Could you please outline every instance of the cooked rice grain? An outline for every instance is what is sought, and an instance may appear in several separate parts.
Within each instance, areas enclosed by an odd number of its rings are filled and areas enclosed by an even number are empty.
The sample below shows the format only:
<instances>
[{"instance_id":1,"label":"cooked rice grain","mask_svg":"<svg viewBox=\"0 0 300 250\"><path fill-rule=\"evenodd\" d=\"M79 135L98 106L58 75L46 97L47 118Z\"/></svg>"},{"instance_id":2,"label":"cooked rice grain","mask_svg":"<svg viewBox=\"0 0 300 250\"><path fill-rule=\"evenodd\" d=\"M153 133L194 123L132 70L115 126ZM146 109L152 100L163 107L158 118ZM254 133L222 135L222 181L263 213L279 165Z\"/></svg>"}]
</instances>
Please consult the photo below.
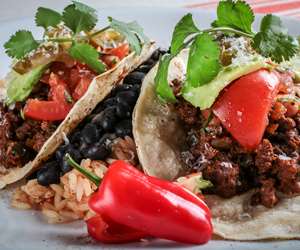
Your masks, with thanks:
<instances>
[{"instance_id":1,"label":"cooked rice grain","mask_svg":"<svg viewBox=\"0 0 300 250\"><path fill-rule=\"evenodd\" d=\"M63 223L81 219L88 219L95 215L95 213L89 209L88 200L92 193L97 190L97 186L75 169L73 169L60 178L60 184L52 184L48 187L45 187L38 184L36 179L28 181L27 184L16 190L12 198L11 205L16 208L21 209L34 209L41 210L48 223ZM107 165L112 163L117 159L125 160L133 164L137 164L137 159L135 144L131 137L126 137L123 139L117 139L114 144L112 150L112 158L107 159L106 162L100 161L93 161L89 159L82 160L81 165L101 178L102 178L107 170Z\"/></svg>"}]
</instances>

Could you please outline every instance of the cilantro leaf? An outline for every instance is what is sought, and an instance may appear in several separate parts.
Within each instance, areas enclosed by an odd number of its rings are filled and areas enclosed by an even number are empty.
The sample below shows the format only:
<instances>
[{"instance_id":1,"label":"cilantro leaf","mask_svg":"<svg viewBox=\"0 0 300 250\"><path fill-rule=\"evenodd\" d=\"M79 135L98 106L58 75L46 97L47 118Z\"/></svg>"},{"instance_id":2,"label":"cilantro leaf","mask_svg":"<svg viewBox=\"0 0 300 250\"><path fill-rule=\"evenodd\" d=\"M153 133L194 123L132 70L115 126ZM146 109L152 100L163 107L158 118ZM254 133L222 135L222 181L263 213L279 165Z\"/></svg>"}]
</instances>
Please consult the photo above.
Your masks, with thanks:
<instances>
[{"instance_id":1,"label":"cilantro leaf","mask_svg":"<svg viewBox=\"0 0 300 250\"><path fill-rule=\"evenodd\" d=\"M95 26L98 20L97 17L96 10L82 3L75 1L72 2L74 3L70 5L65 8L63 12L63 20L66 26L68 27L76 34L82 31L88 31L92 30Z\"/></svg>"},{"instance_id":2,"label":"cilantro leaf","mask_svg":"<svg viewBox=\"0 0 300 250\"><path fill-rule=\"evenodd\" d=\"M190 35L199 32L199 29L196 27L192 18L192 14L191 13L187 13L176 25L172 36L171 47L171 54L174 55L178 54L184 42L184 40Z\"/></svg>"},{"instance_id":3,"label":"cilantro leaf","mask_svg":"<svg viewBox=\"0 0 300 250\"><path fill-rule=\"evenodd\" d=\"M31 32L30 31L22 30L18 30L4 45L5 51L7 55L13 58L21 59L22 58L28 53L35 49L39 46L39 44L34 38Z\"/></svg>"},{"instance_id":4,"label":"cilantro leaf","mask_svg":"<svg viewBox=\"0 0 300 250\"><path fill-rule=\"evenodd\" d=\"M46 29L49 27L55 27L61 22L62 18L61 14L51 9L46 8L42 7L37 8L37 12L35 18L36 25L39 26L44 27L42 28Z\"/></svg>"},{"instance_id":5,"label":"cilantro leaf","mask_svg":"<svg viewBox=\"0 0 300 250\"><path fill-rule=\"evenodd\" d=\"M226 0L224 1L220 1L217 10L217 17L218 19L213 22L211 26L218 27L228 27L240 30L247 33L252 33L252 27L251 29L252 24L254 21L254 15L252 10L250 6L244 1L240 0L236 1L230 0Z\"/></svg>"},{"instance_id":6,"label":"cilantro leaf","mask_svg":"<svg viewBox=\"0 0 300 250\"><path fill-rule=\"evenodd\" d=\"M92 69L99 74L104 72L105 70L105 66L99 59L99 54L95 48L90 45L86 43L74 43L71 48L70 47L69 53L73 58L80 61L81 62L86 64Z\"/></svg>"},{"instance_id":7,"label":"cilantro leaf","mask_svg":"<svg viewBox=\"0 0 300 250\"><path fill-rule=\"evenodd\" d=\"M214 41L212 36L207 33L204 33L197 36L191 46L189 53L187 68L187 73L185 87L193 87L195 88L203 85L209 82L214 79L220 70L221 66L219 61L220 53L220 48L217 42Z\"/></svg>"},{"instance_id":8,"label":"cilantro leaf","mask_svg":"<svg viewBox=\"0 0 300 250\"><path fill-rule=\"evenodd\" d=\"M253 45L263 56L268 57L277 62L280 62L284 60L288 60L296 54L299 49L298 41L296 39L289 35L287 29L283 26L281 21L279 17L270 14L265 16L262 20L260 30L255 36Z\"/></svg>"},{"instance_id":9,"label":"cilantro leaf","mask_svg":"<svg viewBox=\"0 0 300 250\"><path fill-rule=\"evenodd\" d=\"M166 55L161 58L158 68L154 81L155 81L155 87L156 93L160 99L166 102L170 102L172 103L176 102L176 98L171 87L170 86L168 82L168 70L171 59L173 58L172 55Z\"/></svg>"},{"instance_id":10,"label":"cilantro leaf","mask_svg":"<svg viewBox=\"0 0 300 250\"><path fill-rule=\"evenodd\" d=\"M140 40L145 43L146 43L150 40L144 35L143 30L138 24L137 22L133 22L127 23L119 21L111 17L108 17L108 18L110 22L110 27L124 36L125 36L132 50L139 54L141 53L141 44Z\"/></svg>"}]
</instances>

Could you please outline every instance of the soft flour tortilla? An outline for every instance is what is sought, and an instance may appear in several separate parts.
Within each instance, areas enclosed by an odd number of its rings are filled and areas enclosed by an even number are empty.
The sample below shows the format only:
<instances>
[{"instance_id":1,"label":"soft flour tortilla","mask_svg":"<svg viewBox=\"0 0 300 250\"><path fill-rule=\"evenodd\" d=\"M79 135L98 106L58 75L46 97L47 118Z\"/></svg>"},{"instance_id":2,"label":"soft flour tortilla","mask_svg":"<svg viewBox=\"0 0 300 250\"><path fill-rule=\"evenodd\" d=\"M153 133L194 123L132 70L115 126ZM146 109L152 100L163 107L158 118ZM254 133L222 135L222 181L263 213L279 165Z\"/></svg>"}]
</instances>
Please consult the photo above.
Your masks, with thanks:
<instances>
[{"instance_id":1,"label":"soft flour tortilla","mask_svg":"<svg viewBox=\"0 0 300 250\"><path fill-rule=\"evenodd\" d=\"M70 133L87 115L91 113L98 103L102 101L111 91L115 85L119 83L126 75L151 56L155 49L155 43L151 43L144 46L140 55L137 56L133 53L123 59L117 66L106 72L94 78L87 91L83 97L78 100L63 122L59 126L49 139L46 142L34 160L28 163L24 167L10 168L8 174L0 176L0 189L4 188L8 184L13 183L28 175L36 169L53 154L58 147L64 140L64 136Z\"/></svg>"},{"instance_id":2,"label":"soft flour tortilla","mask_svg":"<svg viewBox=\"0 0 300 250\"><path fill-rule=\"evenodd\" d=\"M133 132L137 148L139 158L144 171L150 175L171 180L173 180L184 173L184 167L179 158L179 153L183 146L186 133L180 123L178 118L170 106L163 103L155 96L154 79L157 69L155 66L145 78L143 84L140 96L135 109L133 123ZM248 193L228 199L223 199L219 197L211 195L206 197L207 203L211 209L213 218L214 233L226 239L239 240L285 239L300 238L300 196L296 197L283 197L278 205L271 209L266 208L262 206L250 206L249 201L253 191L249 191ZM185 72L184 67L186 58L176 58L171 62L169 79L182 78Z\"/></svg>"}]
</instances>

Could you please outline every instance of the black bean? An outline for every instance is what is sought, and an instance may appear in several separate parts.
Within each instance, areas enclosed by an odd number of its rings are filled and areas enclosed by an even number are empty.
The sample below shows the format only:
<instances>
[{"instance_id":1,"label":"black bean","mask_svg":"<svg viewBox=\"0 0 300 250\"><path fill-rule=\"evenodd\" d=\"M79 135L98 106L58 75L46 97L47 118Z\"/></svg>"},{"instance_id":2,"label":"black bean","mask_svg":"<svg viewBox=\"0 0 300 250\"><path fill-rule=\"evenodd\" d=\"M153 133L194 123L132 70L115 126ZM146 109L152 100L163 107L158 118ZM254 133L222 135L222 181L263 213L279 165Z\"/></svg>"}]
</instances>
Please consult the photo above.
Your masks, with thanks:
<instances>
[{"instance_id":1,"label":"black bean","mask_svg":"<svg viewBox=\"0 0 300 250\"><path fill-rule=\"evenodd\" d=\"M45 164L44 165L37 173L37 181L40 185L44 186L47 186L51 184L56 184L60 183L60 170L56 161L52 161Z\"/></svg>"},{"instance_id":2,"label":"black bean","mask_svg":"<svg viewBox=\"0 0 300 250\"><path fill-rule=\"evenodd\" d=\"M74 133L70 136L70 142L73 144L79 142L80 142L81 138L81 133L82 132L78 131Z\"/></svg>"},{"instance_id":3,"label":"black bean","mask_svg":"<svg viewBox=\"0 0 300 250\"><path fill-rule=\"evenodd\" d=\"M73 169L68 163L66 160L63 160L61 164L60 165L61 170L63 174L65 174Z\"/></svg>"},{"instance_id":4,"label":"black bean","mask_svg":"<svg viewBox=\"0 0 300 250\"><path fill-rule=\"evenodd\" d=\"M124 78L123 83L126 84L132 84L130 85L137 84L141 84L141 83L143 80L145 76L145 74L143 72L135 71L130 73Z\"/></svg>"},{"instance_id":5,"label":"black bean","mask_svg":"<svg viewBox=\"0 0 300 250\"><path fill-rule=\"evenodd\" d=\"M122 91L131 90L131 88L134 86L130 84L121 84L123 85L119 85L112 91L112 95L116 95L117 93Z\"/></svg>"},{"instance_id":6,"label":"black bean","mask_svg":"<svg viewBox=\"0 0 300 250\"><path fill-rule=\"evenodd\" d=\"M154 60L150 58L151 59L147 59L149 60L145 61L143 65L148 65L152 68L156 62L155 60L154 62Z\"/></svg>"},{"instance_id":7,"label":"black bean","mask_svg":"<svg viewBox=\"0 0 300 250\"><path fill-rule=\"evenodd\" d=\"M140 93L141 85L137 84L135 85L133 85L132 90L139 94Z\"/></svg>"},{"instance_id":8,"label":"black bean","mask_svg":"<svg viewBox=\"0 0 300 250\"><path fill-rule=\"evenodd\" d=\"M126 136L127 135L131 135L132 133L132 121L131 119L127 119L125 120L124 120L118 123L115 127L115 131L117 136L122 137Z\"/></svg>"},{"instance_id":9,"label":"black bean","mask_svg":"<svg viewBox=\"0 0 300 250\"><path fill-rule=\"evenodd\" d=\"M82 156L79 150L71 146L69 146L65 153L69 153L70 155L75 161L80 162L82 158Z\"/></svg>"},{"instance_id":10,"label":"black bean","mask_svg":"<svg viewBox=\"0 0 300 250\"><path fill-rule=\"evenodd\" d=\"M63 160L64 156L69 145L63 145L59 147L55 153L56 160L59 162Z\"/></svg>"},{"instance_id":11,"label":"black bean","mask_svg":"<svg viewBox=\"0 0 300 250\"><path fill-rule=\"evenodd\" d=\"M95 124L99 124L102 119L102 118L104 115L104 111L102 111L96 115L91 122Z\"/></svg>"},{"instance_id":12,"label":"black bean","mask_svg":"<svg viewBox=\"0 0 300 250\"><path fill-rule=\"evenodd\" d=\"M92 123L88 123L83 129L81 132L81 134L83 141L89 144L95 143L99 138L101 131L98 130L96 125Z\"/></svg>"},{"instance_id":13,"label":"black bean","mask_svg":"<svg viewBox=\"0 0 300 250\"><path fill-rule=\"evenodd\" d=\"M111 98L106 99L103 103L104 108L110 107L115 105L117 102L115 98L111 97Z\"/></svg>"},{"instance_id":14,"label":"black bean","mask_svg":"<svg viewBox=\"0 0 300 250\"><path fill-rule=\"evenodd\" d=\"M133 107L131 107L125 103L119 103L116 107L116 115L121 118L129 118L131 116L132 108Z\"/></svg>"},{"instance_id":15,"label":"black bean","mask_svg":"<svg viewBox=\"0 0 300 250\"><path fill-rule=\"evenodd\" d=\"M136 69L136 71L146 73L144 74L148 73L151 69L152 68L151 65L142 65Z\"/></svg>"},{"instance_id":16,"label":"black bean","mask_svg":"<svg viewBox=\"0 0 300 250\"><path fill-rule=\"evenodd\" d=\"M97 120L95 121L94 122L100 126L103 130L107 132L112 131L115 124L117 120L116 117L116 107L114 106L115 107L110 107L105 109L101 114L102 115L98 117L98 114L97 116Z\"/></svg>"},{"instance_id":17,"label":"black bean","mask_svg":"<svg viewBox=\"0 0 300 250\"><path fill-rule=\"evenodd\" d=\"M105 109L102 102L100 103L99 103L93 111L94 114L98 114L104 110Z\"/></svg>"},{"instance_id":18,"label":"black bean","mask_svg":"<svg viewBox=\"0 0 300 250\"><path fill-rule=\"evenodd\" d=\"M106 145L106 146L110 144L115 138L116 140L116 135L112 133L105 133L101 138L98 143L100 145Z\"/></svg>"},{"instance_id":19,"label":"black bean","mask_svg":"<svg viewBox=\"0 0 300 250\"><path fill-rule=\"evenodd\" d=\"M158 61L160 57L161 53L162 52L158 49L156 50L155 50L151 56L152 59L156 61Z\"/></svg>"},{"instance_id":20,"label":"black bean","mask_svg":"<svg viewBox=\"0 0 300 250\"><path fill-rule=\"evenodd\" d=\"M121 91L123 92L119 92L116 97L118 103L124 104L128 104L130 105L135 104L138 97L138 94L134 91Z\"/></svg>"},{"instance_id":21,"label":"black bean","mask_svg":"<svg viewBox=\"0 0 300 250\"><path fill-rule=\"evenodd\" d=\"M84 157L87 158L94 160L103 160L110 154L110 150L104 145L97 145L99 144L89 147L84 153Z\"/></svg>"}]
</instances>

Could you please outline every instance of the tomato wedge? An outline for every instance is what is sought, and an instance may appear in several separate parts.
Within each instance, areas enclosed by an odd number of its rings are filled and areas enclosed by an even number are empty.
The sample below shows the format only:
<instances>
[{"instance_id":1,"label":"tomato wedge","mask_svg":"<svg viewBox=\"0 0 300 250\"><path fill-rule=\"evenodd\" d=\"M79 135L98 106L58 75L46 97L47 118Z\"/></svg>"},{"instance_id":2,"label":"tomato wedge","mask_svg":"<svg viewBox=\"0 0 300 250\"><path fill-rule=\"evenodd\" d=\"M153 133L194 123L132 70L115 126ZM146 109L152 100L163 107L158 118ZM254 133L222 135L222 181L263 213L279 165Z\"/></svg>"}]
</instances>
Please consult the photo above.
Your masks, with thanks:
<instances>
[{"instance_id":1,"label":"tomato wedge","mask_svg":"<svg viewBox=\"0 0 300 250\"><path fill-rule=\"evenodd\" d=\"M26 117L37 120L50 121L56 121L63 120L67 115L71 109L73 105L67 105L60 103L56 101L43 101L35 99L29 99L26 104L23 111L25 116Z\"/></svg>"},{"instance_id":2,"label":"tomato wedge","mask_svg":"<svg viewBox=\"0 0 300 250\"><path fill-rule=\"evenodd\" d=\"M29 118L37 120L56 121L63 120L67 115L72 107L73 102L71 96L65 83L55 74L51 72L48 82L51 88L49 95L49 101L43 101L36 99L29 99L26 104L24 108L24 115Z\"/></svg>"},{"instance_id":3,"label":"tomato wedge","mask_svg":"<svg viewBox=\"0 0 300 250\"><path fill-rule=\"evenodd\" d=\"M87 220L86 222L89 235L94 238L94 239L103 243L123 243L134 242L146 237L146 234L144 233L128 227L114 222L110 222L108 223L104 221L101 217L102 216L97 215Z\"/></svg>"},{"instance_id":4,"label":"tomato wedge","mask_svg":"<svg viewBox=\"0 0 300 250\"><path fill-rule=\"evenodd\" d=\"M243 147L248 150L254 150L259 144L262 138L268 123L268 115L277 93L280 81L280 78L278 73L266 69L262 69L242 77L235 81L225 89L213 107L213 112L220 120L222 124L237 141Z\"/></svg>"}]
</instances>

